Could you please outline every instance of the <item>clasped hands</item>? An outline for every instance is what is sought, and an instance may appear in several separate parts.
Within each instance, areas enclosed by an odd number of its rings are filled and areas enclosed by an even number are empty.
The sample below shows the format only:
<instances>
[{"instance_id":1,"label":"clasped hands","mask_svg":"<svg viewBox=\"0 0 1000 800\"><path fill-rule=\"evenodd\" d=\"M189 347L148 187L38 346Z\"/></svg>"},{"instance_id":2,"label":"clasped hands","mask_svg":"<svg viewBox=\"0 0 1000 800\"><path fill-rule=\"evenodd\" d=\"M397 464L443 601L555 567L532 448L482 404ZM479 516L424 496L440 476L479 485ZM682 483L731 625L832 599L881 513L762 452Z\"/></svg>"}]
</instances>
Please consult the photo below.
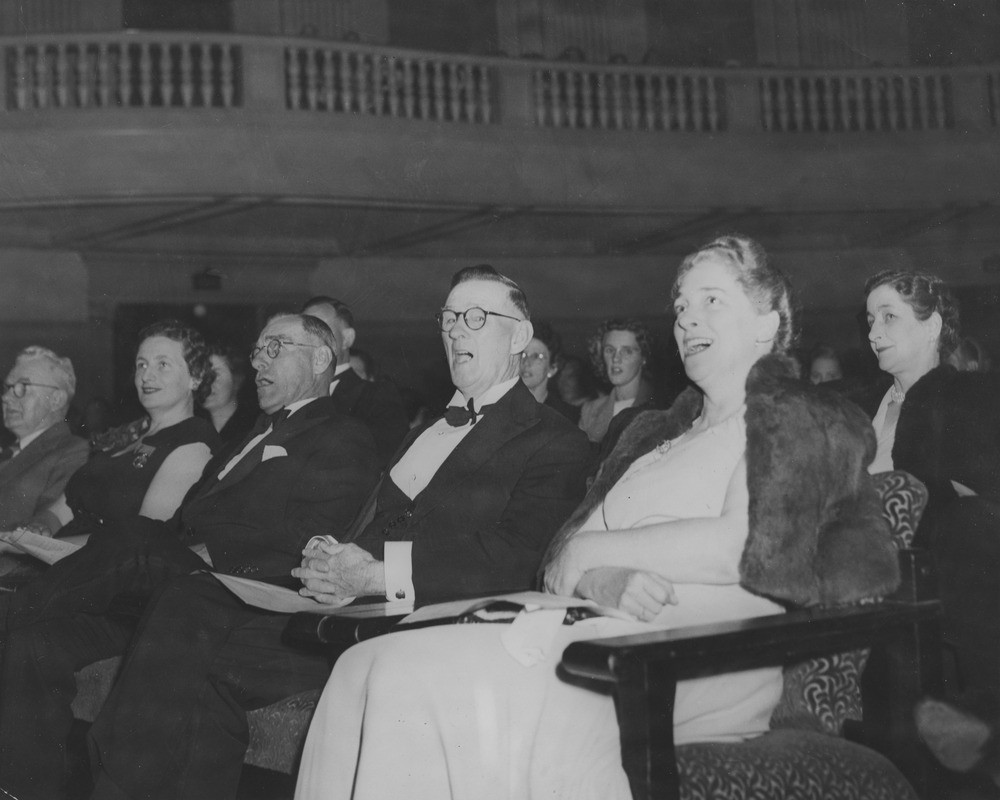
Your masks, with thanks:
<instances>
[{"instance_id":1,"label":"clasped hands","mask_svg":"<svg viewBox=\"0 0 1000 800\"><path fill-rule=\"evenodd\" d=\"M302 581L303 586L299 591L300 595L314 598L321 603L334 604L359 596L384 594L385 587L383 564L366 551L352 543L342 544L325 540L317 540L310 543L303 551L303 557L300 567L293 569L291 574Z\"/></svg>"},{"instance_id":2,"label":"clasped hands","mask_svg":"<svg viewBox=\"0 0 1000 800\"><path fill-rule=\"evenodd\" d=\"M676 605L678 601L671 581L654 572L626 567L602 566L592 558L594 540L588 533L580 533L568 540L545 568L544 584L546 591L563 596L578 596L592 600L603 606L620 610L641 621L649 621L655 618L666 605Z\"/></svg>"}]
</instances>

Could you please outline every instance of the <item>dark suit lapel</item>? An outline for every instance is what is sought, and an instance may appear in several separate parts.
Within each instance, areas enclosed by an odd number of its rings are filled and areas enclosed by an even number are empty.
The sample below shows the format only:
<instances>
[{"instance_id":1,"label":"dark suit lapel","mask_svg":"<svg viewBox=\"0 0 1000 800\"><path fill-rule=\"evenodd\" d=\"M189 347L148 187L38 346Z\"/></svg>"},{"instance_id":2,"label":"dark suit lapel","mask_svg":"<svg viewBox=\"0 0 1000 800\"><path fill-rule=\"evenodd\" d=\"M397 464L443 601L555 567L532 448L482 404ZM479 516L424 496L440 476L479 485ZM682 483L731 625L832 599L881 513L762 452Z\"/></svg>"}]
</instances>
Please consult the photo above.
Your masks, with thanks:
<instances>
[{"instance_id":1,"label":"dark suit lapel","mask_svg":"<svg viewBox=\"0 0 1000 800\"><path fill-rule=\"evenodd\" d=\"M63 438L63 428L67 427L63 421L52 426L44 432L15 457L10 458L0 464L0 482L9 481L27 471L47 456Z\"/></svg>"},{"instance_id":2,"label":"dark suit lapel","mask_svg":"<svg viewBox=\"0 0 1000 800\"><path fill-rule=\"evenodd\" d=\"M235 485L248 477L261 462L263 451L266 446L282 447L285 443L322 422L329 414L332 409L332 401L328 398L318 398L299 410L282 423L278 430L271 432L262 439L221 479L214 478L206 483L193 500L206 497ZM227 464L242 448L233 452ZM218 467L220 472L226 466L223 464Z\"/></svg>"},{"instance_id":3,"label":"dark suit lapel","mask_svg":"<svg viewBox=\"0 0 1000 800\"><path fill-rule=\"evenodd\" d=\"M474 426L472 430L446 459L423 491L415 498L420 516L432 509L444 498L455 498L456 488L467 480L507 442L539 421L539 405L521 382L517 382Z\"/></svg>"}]
</instances>

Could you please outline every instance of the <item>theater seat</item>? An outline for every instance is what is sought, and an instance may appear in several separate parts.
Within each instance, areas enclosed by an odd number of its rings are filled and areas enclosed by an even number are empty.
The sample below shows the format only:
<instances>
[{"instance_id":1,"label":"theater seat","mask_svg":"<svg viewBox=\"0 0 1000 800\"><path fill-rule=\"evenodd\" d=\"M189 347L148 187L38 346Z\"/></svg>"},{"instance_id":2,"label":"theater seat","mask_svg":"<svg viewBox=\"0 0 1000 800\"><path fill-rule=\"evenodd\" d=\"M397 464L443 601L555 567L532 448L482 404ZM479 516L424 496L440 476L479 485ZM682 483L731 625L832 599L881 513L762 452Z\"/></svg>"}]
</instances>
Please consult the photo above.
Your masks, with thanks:
<instances>
[{"instance_id":1,"label":"theater seat","mask_svg":"<svg viewBox=\"0 0 1000 800\"><path fill-rule=\"evenodd\" d=\"M940 690L940 605L934 595L927 556L908 549L927 499L926 487L906 473L892 472L876 477L885 513L899 549L903 584L894 596L881 602L835 608L798 610L782 616L571 644L564 653L563 667L575 677L611 686L618 712L623 762L635 798L664 798L670 800L911 800L936 798L941 774L917 738L911 709L920 696ZM677 679L778 664L786 665L783 697L772 718L770 733L744 742L673 745L672 708Z\"/></svg>"}]
</instances>

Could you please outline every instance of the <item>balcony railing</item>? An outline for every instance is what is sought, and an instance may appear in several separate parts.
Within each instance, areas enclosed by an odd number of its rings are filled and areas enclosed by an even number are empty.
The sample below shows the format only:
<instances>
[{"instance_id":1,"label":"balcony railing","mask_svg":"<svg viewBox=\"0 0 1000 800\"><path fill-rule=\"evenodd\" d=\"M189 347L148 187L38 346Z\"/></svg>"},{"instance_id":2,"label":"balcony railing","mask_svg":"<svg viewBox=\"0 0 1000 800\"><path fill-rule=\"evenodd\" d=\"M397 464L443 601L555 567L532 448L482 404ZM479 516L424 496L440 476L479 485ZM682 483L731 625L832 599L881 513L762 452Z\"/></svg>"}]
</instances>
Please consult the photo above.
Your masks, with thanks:
<instances>
[{"instance_id":1,"label":"balcony railing","mask_svg":"<svg viewBox=\"0 0 1000 800\"><path fill-rule=\"evenodd\" d=\"M185 38L170 39L164 38L100 37L81 40L62 38L52 41L7 45L4 54L6 73L6 108L19 111L51 108L72 109L123 107L198 107L231 108L241 105L240 47L231 43Z\"/></svg>"},{"instance_id":2,"label":"balcony railing","mask_svg":"<svg viewBox=\"0 0 1000 800\"><path fill-rule=\"evenodd\" d=\"M867 70L844 72L821 72L817 74L781 73L761 77L759 86L763 126L768 130L782 132L905 131L953 128L954 122L950 76L940 71Z\"/></svg>"},{"instance_id":3,"label":"balcony railing","mask_svg":"<svg viewBox=\"0 0 1000 800\"><path fill-rule=\"evenodd\" d=\"M413 53L392 54L361 47L301 45L286 47L285 70L288 108L298 110L342 112L453 122L490 123L494 118L490 67L475 60Z\"/></svg>"},{"instance_id":4,"label":"balcony railing","mask_svg":"<svg viewBox=\"0 0 1000 800\"><path fill-rule=\"evenodd\" d=\"M567 66L550 64L533 70L533 85L537 124L543 126L609 130L680 131L717 131L725 128L725 79L722 74L708 71L678 70L667 71L658 69L581 65Z\"/></svg>"},{"instance_id":5,"label":"balcony railing","mask_svg":"<svg viewBox=\"0 0 1000 800\"><path fill-rule=\"evenodd\" d=\"M219 109L240 112L382 116L438 124L494 125L667 135L674 133L878 134L1000 127L1000 66L947 69L810 70L672 69L456 56L353 44L270 37L136 33L114 34L47 35L1 39L4 101L0 110L9 113L85 109Z\"/></svg>"}]
</instances>

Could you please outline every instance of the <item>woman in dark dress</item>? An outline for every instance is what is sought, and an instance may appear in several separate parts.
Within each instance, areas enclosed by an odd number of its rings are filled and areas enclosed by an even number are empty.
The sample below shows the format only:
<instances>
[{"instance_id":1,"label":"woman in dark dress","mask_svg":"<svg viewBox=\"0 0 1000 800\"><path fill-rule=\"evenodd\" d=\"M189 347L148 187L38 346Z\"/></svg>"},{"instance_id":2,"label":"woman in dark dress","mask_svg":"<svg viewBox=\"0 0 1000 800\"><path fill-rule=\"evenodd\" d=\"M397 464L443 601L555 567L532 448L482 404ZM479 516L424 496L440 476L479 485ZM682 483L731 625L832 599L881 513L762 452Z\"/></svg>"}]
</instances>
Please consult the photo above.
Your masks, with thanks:
<instances>
[{"instance_id":1,"label":"woman in dark dress","mask_svg":"<svg viewBox=\"0 0 1000 800\"><path fill-rule=\"evenodd\" d=\"M148 416L98 437L91 459L69 479L64 496L32 520L31 530L61 537L88 535L106 529L116 529L138 516L159 520L171 519L191 486L199 479L218 439L209 423L194 416L194 408L211 390L212 374L205 345L199 333L175 321L157 323L142 330L135 365L135 387Z\"/></svg>"}]
</instances>

